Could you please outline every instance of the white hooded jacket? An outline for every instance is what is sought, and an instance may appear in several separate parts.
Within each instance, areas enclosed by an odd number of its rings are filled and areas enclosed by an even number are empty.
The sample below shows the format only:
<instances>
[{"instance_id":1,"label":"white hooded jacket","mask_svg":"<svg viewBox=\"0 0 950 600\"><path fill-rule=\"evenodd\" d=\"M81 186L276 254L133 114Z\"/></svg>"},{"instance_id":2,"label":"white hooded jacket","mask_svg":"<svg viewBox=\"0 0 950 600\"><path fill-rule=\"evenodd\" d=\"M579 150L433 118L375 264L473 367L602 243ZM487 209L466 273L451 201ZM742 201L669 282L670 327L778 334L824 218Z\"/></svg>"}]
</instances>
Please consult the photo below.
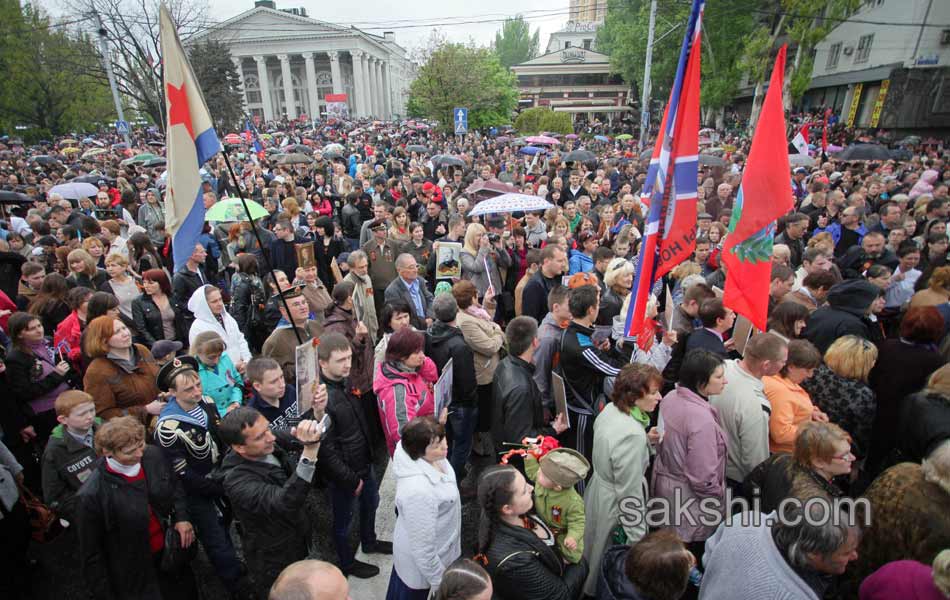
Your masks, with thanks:
<instances>
[{"instance_id":1,"label":"white hooded jacket","mask_svg":"<svg viewBox=\"0 0 950 600\"><path fill-rule=\"evenodd\" d=\"M226 352L234 364L250 361L252 357L248 344L236 321L225 310L222 315L225 326L223 328L211 311L206 298L205 289L209 285L204 285L195 290L188 302L188 309L195 315L195 320L191 326L189 333L189 345L194 345L196 337L201 333L208 331L212 331L220 335L226 345Z\"/></svg>"},{"instance_id":2,"label":"white hooded jacket","mask_svg":"<svg viewBox=\"0 0 950 600\"><path fill-rule=\"evenodd\" d=\"M435 589L439 587L445 569L461 555L460 535L461 521L461 502L457 486L455 473L448 461L444 459L440 462L444 473L421 458L412 461L399 442L396 447L393 458L393 470L396 481L396 492L395 503L398 511L393 540L393 565L400 579L409 587L415 589Z\"/></svg>"}]
</instances>

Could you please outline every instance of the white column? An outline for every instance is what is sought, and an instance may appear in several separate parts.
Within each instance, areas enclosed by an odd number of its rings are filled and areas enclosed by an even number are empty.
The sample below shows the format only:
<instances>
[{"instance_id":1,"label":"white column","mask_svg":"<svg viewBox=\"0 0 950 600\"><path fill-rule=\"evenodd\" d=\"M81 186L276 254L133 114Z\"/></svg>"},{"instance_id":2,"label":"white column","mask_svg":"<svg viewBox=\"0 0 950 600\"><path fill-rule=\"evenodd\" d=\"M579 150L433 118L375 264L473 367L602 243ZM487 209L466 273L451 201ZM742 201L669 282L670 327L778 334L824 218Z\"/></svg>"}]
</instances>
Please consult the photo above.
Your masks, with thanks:
<instances>
[{"instance_id":1,"label":"white column","mask_svg":"<svg viewBox=\"0 0 950 600\"><path fill-rule=\"evenodd\" d=\"M382 82L382 90L384 102L384 118L391 119L393 115L392 106L392 91L390 83L390 63L386 61L381 62Z\"/></svg>"},{"instance_id":2,"label":"white column","mask_svg":"<svg viewBox=\"0 0 950 600\"><path fill-rule=\"evenodd\" d=\"M238 76L242 91L241 98L242 100L241 105L243 110L245 110L247 105L247 100L243 68L243 57L236 57L232 56L232 61L235 67Z\"/></svg>"},{"instance_id":3,"label":"white column","mask_svg":"<svg viewBox=\"0 0 950 600\"><path fill-rule=\"evenodd\" d=\"M297 116L294 95L294 91L290 67L289 56L285 54L276 55L281 63L282 74L285 102L285 108L286 116L290 119L295 119Z\"/></svg>"},{"instance_id":4,"label":"white column","mask_svg":"<svg viewBox=\"0 0 950 600\"><path fill-rule=\"evenodd\" d=\"M366 98L367 94L366 83L364 76L363 61L364 55L361 50L353 50L351 53L353 66L354 89L356 97L353 102L353 106L357 117L361 117L367 115L366 104Z\"/></svg>"},{"instance_id":5,"label":"white column","mask_svg":"<svg viewBox=\"0 0 950 600\"><path fill-rule=\"evenodd\" d=\"M269 121L274 119L274 111L272 105L270 93L270 89L266 61L266 57L262 56L254 56L257 67L260 89L262 97L263 110L264 114L264 120Z\"/></svg>"},{"instance_id":6,"label":"white column","mask_svg":"<svg viewBox=\"0 0 950 600\"><path fill-rule=\"evenodd\" d=\"M377 111L377 116L382 119L386 119L385 110L385 97L382 78L382 60L377 58L374 62L374 67Z\"/></svg>"},{"instance_id":7,"label":"white column","mask_svg":"<svg viewBox=\"0 0 950 600\"><path fill-rule=\"evenodd\" d=\"M366 112L365 116L372 116L375 114L374 93L372 79L370 74L371 68L371 57L364 53L362 58L363 64L364 89L366 90L366 98L365 102Z\"/></svg>"},{"instance_id":8,"label":"white column","mask_svg":"<svg viewBox=\"0 0 950 600\"><path fill-rule=\"evenodd\" d=\"M330 60L332 85L334 94L338 94L343 93L343 80L342 78L338 51L329 51L327 53Z\"/></svg>"},{"instance_id":9,"label":"white column","mask_svg":"<svg viewBox=\"0 0 950 600\"><path fill-rule=\"evenodd\" d=\"M307 86L309 99L308 112L311 120L319 118L319 101L316 82L316 76L314 62L314 53L310 52L303 54L305 61L305 66L307 82Z\"/></svg>"}]
</instances>

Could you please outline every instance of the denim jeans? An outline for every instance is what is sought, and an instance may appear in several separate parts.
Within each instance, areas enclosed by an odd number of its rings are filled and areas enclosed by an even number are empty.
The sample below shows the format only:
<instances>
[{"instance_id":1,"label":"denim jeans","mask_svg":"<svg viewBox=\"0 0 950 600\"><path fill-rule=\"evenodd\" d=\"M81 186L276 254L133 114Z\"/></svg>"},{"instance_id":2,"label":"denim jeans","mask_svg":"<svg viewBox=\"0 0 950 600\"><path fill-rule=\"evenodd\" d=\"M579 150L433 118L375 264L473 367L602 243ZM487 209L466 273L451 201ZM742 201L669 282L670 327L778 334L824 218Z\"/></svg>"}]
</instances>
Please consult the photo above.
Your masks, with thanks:
<instances>
[{"instance_id":1,"label":"denim jeans","mask_svg":"<svg viewBox=\"0 0 950 600\"><path fill-rule=\"evenodd\" d=\"M198 540L205 550L216 572L221 578L229 590L234 588L241 576L241 565L237 557L229 532L230 518L222 518L212 499L206 497L187 495L186 500L190 519L195 531Z\"/></svg>"},{"instance_id":2,"label":"denim jeans","mask_svg":"<svg viewBox=\"0 0 950 600\"><path fill-rule=\"evenodd\" d=\"M333 519L332 529L334 542L340 562L340 568L344 571L350 567L354 560L354 555L349 543L349 533L354 511L354 504L359 503L360 531L360 538L363 545L372 545L376 543L375 522L376 511L379 503L378 485L373 467L370 467L370 471L363 479L363 488L360 496L354 496L350 490L343 489L332 483L327 486Z\"/></svg>"},{"instance_id":3,"label":"denim jeans","mask_svg":"<svg viewBox=\"0 0 950 600\"><path fill-rule=\"evenodd\" d=\"M462 407L454 407L450 406L446 430L449 445L448 452L449 461L455 472L457 480L460 483L465 476L465 470L472 448L474 431L478 420L478 406Z\"/></svg>"}]
</instances>

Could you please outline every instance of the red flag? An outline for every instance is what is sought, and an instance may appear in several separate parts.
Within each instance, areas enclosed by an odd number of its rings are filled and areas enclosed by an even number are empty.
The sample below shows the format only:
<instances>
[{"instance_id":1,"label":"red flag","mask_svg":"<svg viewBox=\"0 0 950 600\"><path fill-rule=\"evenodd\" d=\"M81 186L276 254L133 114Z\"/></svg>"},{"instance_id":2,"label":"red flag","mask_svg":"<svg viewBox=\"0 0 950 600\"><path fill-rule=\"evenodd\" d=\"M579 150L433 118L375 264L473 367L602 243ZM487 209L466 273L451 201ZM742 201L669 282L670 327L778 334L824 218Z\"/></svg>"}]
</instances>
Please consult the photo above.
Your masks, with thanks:
<instances>
[{"instance_id":1,"label":"red flag","mask_svg":"<svg viewBox=\"0 0 950 600\"><path fill-rule=\"evenodd\" d=\"M768 90L753 138L723 249L721 258L727 269L727 274L723 300L725 305L748 318L759 330L766 331L772 250L776 219L793 209L782 94L787 46L782 46L777 55Z\"/></svg>"},{"instance_id":2,"label":"red flag","mask_svg":"<svg viewBox=\"0 0 950 600\"><path fill-rule=\"evenodd\" d=\"M828 147L827 138L827 134L828 122L832 112L832 108L826 108L824 115L823 121L822 142L822 153L826 153L827 145Z\"/></svg>"}]
</instances>

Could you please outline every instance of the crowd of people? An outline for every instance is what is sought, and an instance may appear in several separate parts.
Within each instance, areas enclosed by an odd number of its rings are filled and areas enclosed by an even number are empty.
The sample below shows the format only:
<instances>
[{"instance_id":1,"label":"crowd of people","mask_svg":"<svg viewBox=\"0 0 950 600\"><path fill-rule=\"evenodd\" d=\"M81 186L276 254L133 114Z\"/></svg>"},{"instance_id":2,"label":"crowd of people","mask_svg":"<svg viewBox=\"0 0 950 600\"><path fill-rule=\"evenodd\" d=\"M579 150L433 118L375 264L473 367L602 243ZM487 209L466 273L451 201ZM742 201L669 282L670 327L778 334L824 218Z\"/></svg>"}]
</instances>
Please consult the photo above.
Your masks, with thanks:
<instances>
[{"instance_id":1,"label":"crowd of people","mask_svg":"<svg viewBox=\"0 0 950 600\"><path fill-rule=\"evenodd\" d=\"M201 594L193 566L198 545L224 588L234 599L348 599L348 578L388 577L387 600L574 600L950 598L950 240L950 165L941 147L917 147L909 160L843 162L832 158L790 172L796 209L779 220L772 255L768 331L750 331L722 300L726 277L721 254L742 180L747 139L731 139L720 166L701 166L695 251L653 288L644 330L633 337L625 330L645 220L639 196L649 166L630 142L567 139L537 155L522 154L513 133L448 137L422 122L271 123L265 149L255 154L251 134L201 169L205 209L242 194L267 210L260 219L207 222L186 263L176 270L165 220L163 161L135 159L142 152L162 153L161 136L149 129L133 132L131 148L104 135L29 145L0 137L0 183L5 218L0 229L0 378L8 391L0 404L0 547L10 575L0 581L3 598L33 598L28 547L58 536L72 547L89 598L189 599ZM470 216L477 203L503 191L528 194L551 204L545 211ZM314 559L309 500L326 497L335 564ZM317 347L320 383L310 397L298 397L296 348L307 342ZM383 463L396 484L393 540L376 535ZM350 538L356 513L361 552L393 556L391 573L358 559ZM458 244L460 277L440 277L439 247ZM462 510L469 502L478 506L477 542L463 544ZM439 411L434 384L451 368L451 402ZM592 162L566 161L565 153L582 145L594 152ZM312 241L313 261L299 251Z\"/></svg>"}]
</instances>

